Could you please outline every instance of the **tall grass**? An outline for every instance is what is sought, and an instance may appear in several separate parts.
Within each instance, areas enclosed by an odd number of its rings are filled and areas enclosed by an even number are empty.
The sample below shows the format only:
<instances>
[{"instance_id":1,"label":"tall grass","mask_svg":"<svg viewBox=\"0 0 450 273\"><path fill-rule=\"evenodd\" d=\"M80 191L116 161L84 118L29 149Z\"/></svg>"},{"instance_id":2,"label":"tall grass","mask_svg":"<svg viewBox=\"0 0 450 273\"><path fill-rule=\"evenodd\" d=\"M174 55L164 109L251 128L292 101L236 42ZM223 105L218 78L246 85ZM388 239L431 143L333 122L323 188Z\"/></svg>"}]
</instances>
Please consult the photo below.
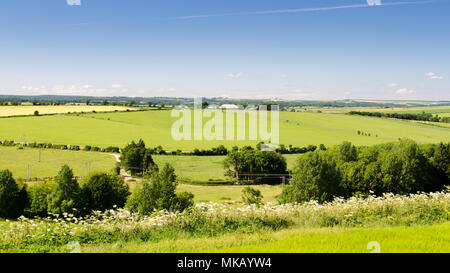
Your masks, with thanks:
<instances>
[{"instance_id":1,"label":"tall grass","mask_svg":"<svg viewBox=\"0 0 450 273\"><path fill-rule=\"evenodd\" d=\"M197 204L194 208L181 213L159 211L150 216L141 217L126 210L120 209L103 212L96 212L89 217L77 218L70 214L52 215L46 218L29 219L22 217L16 222L0 222L0 251L34 251L38 252L59 251L70 241L76 241L83 245L102 244L121 242L156 242L162 240L191 237L195 238L210 237L237 232L244 233L252 233L263 230L278 230L292 226L308 228L319 227L378 227L424 225L447 222L450 218L450 188L442 192L404 196L388 194L381 197L353 198L347 200L337 199L330 203L320 204L313 202L302 204L294 204L276 205L268 203L261 207L210 203Z\"/></svg>"}]
</instances>

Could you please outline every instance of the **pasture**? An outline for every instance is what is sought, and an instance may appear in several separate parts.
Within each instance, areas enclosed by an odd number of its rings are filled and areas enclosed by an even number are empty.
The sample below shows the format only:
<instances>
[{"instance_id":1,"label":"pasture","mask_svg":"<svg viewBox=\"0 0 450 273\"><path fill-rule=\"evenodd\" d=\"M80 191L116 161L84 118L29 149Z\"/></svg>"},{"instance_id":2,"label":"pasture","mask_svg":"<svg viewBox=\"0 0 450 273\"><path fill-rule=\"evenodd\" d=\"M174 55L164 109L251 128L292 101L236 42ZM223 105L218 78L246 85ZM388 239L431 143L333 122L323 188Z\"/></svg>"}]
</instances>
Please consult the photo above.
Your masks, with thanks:
<instances>
[{"instance_id":1,"label":"pasture","mask_svg":"<svg viewBox=\"0 0 450 273\"><path fill-rule=\"evenodd\" d=\"M0 147L0 170L9 169L13 174L15 178L20 178L24 179L52 177L56 176L62 165L67 164L72 168L75 176L84 176L91 171L109 171L113 168L116 161L113 156L105 153L77 151L46 149L38 150L40 149L25 148L20 150L16 147Z\"/></svg>"},{"instance_id":2,"label":"pasture","mask_svg":"<svg viewBox=\"0 0 450 273\"><path fill-rule=\"evenodd\" d=\"M4 147L0 146L0 169L7 169L11 170L16 178L23 178L21 179L52 177L56 175L62 165L67 164L73 169L76 176L86 176L86 172L95 171L109 171L115 166L116 160L112 154L96 152L73 151L67 150L43 149L28 148L20 149L16 147ZM162 167L166 162L172 164L176 171L177 176L182 180L187 180L195 182L204 182L210 180L224 180L229 179L224 176L224 169L222 163L226 156L181 156L159 155L153 155L154 162ZM290 155L283 155L287 161L289 169L293 167L295 160L299 155L294 154Z\"/></svg>"},{"instance_id":3,"label":"pasture","mask_svg":"<svg viewBox=\"0 0 450 273\"><path fill-rule=\"evenodd\" d=\"M141 138L151 147L160 145L167 150L185 150L190 151L195 148L204 149L224 145L229 148L233 146L256 145L257 141L241 140L229 141L225 140L201 141L187 140L175 141L171 135L171 126L178 118L172 118L169 111L145 111L141 112L127 112L87 114L77 116L73 115L64 115L33 117L21 117L0 119L0 139L4 139L29 142L50 142L54 144L87 145L103 147L112 146L122 147L132 140L137 140ZM345 140L350 141L356 145L371 145L388 142L395 141L399 138L408 137L420 143L450 142L450 129L441 127L406 121L339 114L280 112L280 144L301 146L325 144L327 146L338 144ZM358 130L371 134L371 136L364 136L356 134ZM204 123L208 120L204 119Z\"/></svg>"},{"instance_id":4,"label":"pasture","mask_svg":"<svg viewBox=\"0 0 450 273\"><path fill-rule=\"evenodd\" d=\"M166 163L170 163L175 168L177 176L182 179L190 180L195 182L202 181L207 181L211 179L217 180L220 179L229 179L224 174L223 162L226 156L180 156L158 155L152 155L153 159L158 166L162 166ZM296 158L301 155L295 154L286 154L283 155L286 159L289 170L293 168Z\"/></svg>"},{"instance_id":5,"label":"pasture","mask_svg":"<svg viewBox=\"0 0 450 273\"><path fill-rule=\"evenodd\" d=\"M221 202L225 201L242 202L242 191L246 186L231 185L229 186L211 186L193 185L181 184L177 187L177 191L186 191L190 192L194 194L194 200L196 203L207 202ZM263 198L263 202L267 202L278 203L276 198L282 191L282 186L278 185L274 186L266 185L252 185L251 187L261 191Z\"/></svg>"},{"instance_id":6,"label":"pasture","mask_svg":"<svg viewBox=\"0 0 450 273\"><path fill-rule=\"evenodd\" d=\"M100 112L121 111L132 110L136 109L132 107L116 106L111 106L89 105L69 105L51 106L29 105L22 105L20 106L0 106L0 117L17 116L34 115L34 112L37 111L41 114L60 114L88 112L94 112L92 111Z\"/></svg>"}]
</instances>

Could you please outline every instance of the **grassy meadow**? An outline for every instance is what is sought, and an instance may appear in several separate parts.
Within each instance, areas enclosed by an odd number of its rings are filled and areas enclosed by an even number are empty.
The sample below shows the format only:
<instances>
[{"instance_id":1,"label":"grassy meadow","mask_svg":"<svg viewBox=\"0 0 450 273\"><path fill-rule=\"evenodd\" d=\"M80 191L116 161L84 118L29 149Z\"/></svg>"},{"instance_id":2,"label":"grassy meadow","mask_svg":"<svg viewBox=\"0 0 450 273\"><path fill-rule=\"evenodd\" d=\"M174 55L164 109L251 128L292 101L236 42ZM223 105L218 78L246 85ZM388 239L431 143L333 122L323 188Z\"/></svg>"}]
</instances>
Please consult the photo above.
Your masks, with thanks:
<instances>
[{"instance_id":1,"label":"grassy meadow","mask_svg":"<svg viewBox=\"0 0 450 273\"><path fill-rule=\"evenodd\" d=\"M64 115L33 117L23 117L0 119L0 139L4 139L29 142L50 142L55 144L86 145L103 147L112 146L122 147L132 140L142 139L150 146L162 145L165 150L191 150L195 148L204 149L214 147L222 144L230 148L234 146L255 145L258 141L201 141L187 140L175 141L171 135L171 126L177 119L171 117L170 111L145 111L143 112L128 112L88 114L76 116L72 115ZM441 127L407 121L358 116L353 116L341 114L280 112L280 144L302 146L324 144L328 146L338 144L345 140L350 141L356 145L370 145L394 141L402 137L408 137L420 143L434 143L442 141L446 142L450 141L450 129ZM356 134L358 130L371 134L371 136L364 136ZM205 124L208 119L204 119Z\"/></svg>"},{"instance_id":2,"label":"grassy meadow","mask_svg":"<svg viewBox=\"0 0 450 273\"><path fill-rule=\"evenodd\" d=\"M348 200L337 199L329 203L320 204L313 202L302 204L288 204L282 205L266 204L260 207L235 204L200 203L188 211L180 212L159 211L149 216L141 217L126 210L121 209L95 213L89 217L77 218L69 214L60 215L55 219L46 218L30 219L22 217L15 221L0 221L0 252L70 252L67 243L72 242L79 242L81 252L125 252L144 253L179 252L216 252L247 253L270 252L353 252L366 253L372 250L367 248L369 242L379 242L381 252L450 252L449 190L427 194L417 194L406 196L387 194L381 197L358 198L354 197Z\"/></svg>"},{"instance_id":3,"label":"grassy meadow","mask_svg":"<svg viewBox=\"0 0 450 273\"><path fill-rule=\"evenodd\" d=\"M426 226L367 228L344 228L340 227L330 228L294 228L278 231L262 231L252 234L240 233L209 238L184 238L176 240L164 240L157 242L137 242L89 245L82 248L87 253L192 253L212 253L216 252L223 253L369 253L374 249L367 249L368 243L375 241L380 243L380 253L450 253L450 223L441 224Z\"/></svg>"},{"instance_id":4,"label":"grassy meadow","mask_svg":"<svg viewBox=\"0 0 450 273\"><path fill-rule=\"evenodd\" d=\"M170 163L175 168L177 176L183 180L184 179L190 180L194 182L199 181L207 181L211 179L216 180L221 179L226 180L230 179L224 175L223 162L226 156L182 156L160 155L154 155L153 158L155 162L158 166L162 166L166 163ZM285 154L282 156L286 158L288 169L292 169L299 154Z\"/></svg>"},{"instance_id":5,"label":"grassy meadow","mask_svg":"<svg viewBox=\"0 0 450 273\"><path fill-rule=\"evenodd\" d=\"M16 178L28 179L29 177L36 178L52 177L56 175L59 169L62 165L67 164L73 169L76 176L86 176L86 171L109 171L115 166L116 160L112 154L96 152L75 151L67 150L45 149L27 148L19 149L16 147L4 147L0 146L0 169L7 169L11 170ZM156 164L162 167L165 163L169 163L174 166L177 176L182 180L186 180L194 182L206 182L210 180L227 180L230 178L225 177L222 163L226 156L182 156L160 155L154 155L153 158ZM286 158L288 165L288 169L292 169L295 159L300 155L294 154L282 155ZM31 176L28 171L28 165L31 165Z\"/></svg>"},{"instance_id":6,"label":"grassy meadow","mask_svg":"<svg viewBox=\"0 0 450 273\"><path fill-rule=\"evenodd\" d=\"M194 194L194 200L196 203L207 202L225 202L223 201L242 202L242 190L247 186L234 185L220 186L215 186L191 185L185 184L181 184L177 187L177 191L186 191L190 192ZM251 187L261 191L262 196L264 197L262 201L276 203L277 201L276 197L280 194L282 190L282 186L278 185L273 186L269 185L255 185Z\"/></svg>"},{"instance_id":7,"label":"grassy meadow","mask_svg":"<svg viewBox=\"0 0 450 273\"><path fill-rule=\"evenodd\" d=\"M110 171L114 166L116 159L110 154L94 152L74 151L65 150L43 149L42 150L30 148L19 149L16 147L0 147L0 170L8 169L13 173L14 177L23 179L52 177L56 176L62 165L66 164L73 168L74 175L79 176L86 176L86 171ZM29 172L29 165L32 173Z\"/></svg>"}]
</instances>

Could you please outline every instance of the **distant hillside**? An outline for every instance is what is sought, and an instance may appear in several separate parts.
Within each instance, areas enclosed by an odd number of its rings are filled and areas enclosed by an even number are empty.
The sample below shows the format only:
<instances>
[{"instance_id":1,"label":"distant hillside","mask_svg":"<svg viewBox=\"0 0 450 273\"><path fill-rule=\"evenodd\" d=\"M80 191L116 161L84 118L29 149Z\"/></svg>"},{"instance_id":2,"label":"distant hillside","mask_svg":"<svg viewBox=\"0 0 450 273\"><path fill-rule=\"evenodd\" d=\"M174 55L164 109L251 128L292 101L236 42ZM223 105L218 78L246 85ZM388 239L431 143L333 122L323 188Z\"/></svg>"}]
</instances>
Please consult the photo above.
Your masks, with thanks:
<instances>
[{"instance_id":1,"label":"distant hillside","mask_svg":"<svg viewBox=\"0 0 450 273\"><path fill-rule=\"evenodd\" d=\"M209 104L231 104L250 105L273 104L277 104L283 107L309 107L307 106L316 107L398 107L421 106L450 106L450 101L406 101L384 100L345 100L323 101L284 100L278 99L238 99L217 97L215 98L203 98L203 100ZM41 95L37 96L21 95L0 95L0 102L13 103L31 103L40 104L44 103L49 104L84 103L88 100L92 104L100 104L107 100L108 103L127 104L132 101L137 105L147 105L151 103L155 105L176 105L180 104L189 105L193 105L193 98L159 97L123 97L125 96L115 97L68 96L54 95Z\"/></svg>"}]
</instances>

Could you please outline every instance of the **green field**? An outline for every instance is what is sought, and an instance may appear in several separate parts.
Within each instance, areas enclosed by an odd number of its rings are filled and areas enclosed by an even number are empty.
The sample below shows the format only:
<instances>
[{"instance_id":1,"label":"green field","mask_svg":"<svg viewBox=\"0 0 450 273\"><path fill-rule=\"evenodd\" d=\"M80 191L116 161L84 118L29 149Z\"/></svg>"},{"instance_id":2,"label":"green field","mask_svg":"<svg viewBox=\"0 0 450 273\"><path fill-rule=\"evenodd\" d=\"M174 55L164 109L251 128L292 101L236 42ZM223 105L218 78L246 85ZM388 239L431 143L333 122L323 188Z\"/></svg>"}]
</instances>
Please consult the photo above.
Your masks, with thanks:
<instances>
[{"instance_id":1,"label":"green field","mask_svg":"<svg viewBox=\"0 0 450 273\"><path fill-rule=\"evenodd\" d=\"M36 178L52 177L56 175L59 169L63 164L67 164L74 169L75 176L86 176L86 171L110 171L114 166L116 161L113 155L105 153L48 149L42 149L42 150L31 148L18 149L17 147L0 147L0 169L8 169L12 171L14 176L18 178ZM221 179L224 180L229 179L224 176L224 169L222 163L226 156L182 156L154 155L153 157L156 164L162 167L165 163L169 163L173 165L179 178L196 182ZM288 168L292 168L296 158L300 155L283 155L287 160ZM31 176L29 173L29 168L31 168ZM41 161L39 162L39 154Z\"/></svg>"},{"instance_id":2,"label":"green field","mask_svg":"<svg viewBox=\"0 0 450 273\"><path fill-rule=\"evenodd\" d=\"M450 106L436 106L434 107L420 107L400 108L385 108L380 110L380 108L378 111L388 112L397 113L402 113L417 114L424 113L422 112L433 114L437 114L440 116L445 113L450 113Z\"/></svg>"},{"instance_id":3,"label":"green field","mask_svg":"<svg viewBox=\"0 0 450 273\"><path fill-rule=\"evenodd\" d=\"M143 139L151 147L161 145L168 150L192 150L196 148L211 148L222 144L228 147L248 145L255 145L257 141L175 141L171 135L171 126L178 119L170 117L170 111L147 111L143 112L129 112L89 114L77 116L63 116L21 117L0 119L0 139L4 139L29 142L50 142L56 144L87 145L104 147L111 146L117 146L122 147L132 140ZM420 143L434 143L442 141L450 142L450 128L445 128L406 121L337 114L280 112L280 144L303 146L314 144L336 145L346 140L358 145L370 145L393 141L403 137L408 137ZM371 137L357 135L358 130L371 134Z\"/></svg>"},{"instance_id":4,"label":"green field","mask_svg":"<svg viewBox=\"0 0 450 273\"><path fill-rule=\"evenodd\" d=\"M405 227L381 228L314 228L310 229L300 228L289 229L275 232L263 231L253 234L240 233L210 238L191 238L142 243L136 242L113 244L83 246L82 251L87 253L96 252L169 253L185 252L194 253L216 252L233 253L352 253L368 253L372 251L367 249L368 243L375 241L380 243L380 253L450 253L450 223L440 224L441 225Z\"/></svg>"},{"instance_id":5,"label":"green field","mask_svg":"<svg viewBox=\"0 0 450 273\"><path fill-rule=\"evenodd\" d=\"M194 181L207 181L210 179L229 179L224 174L223 162L226 156L178 156L158 155L154 155L153 158L155 162L158 166L162 166L166 163L170 163L175 168L177 176L183 179L186 179ZM288 169L293 169L296 158L301 155L295 154L285 154L284 157L286 158Z\"/></svg>"},{"instance_id":6,"label":"green field","mask_svg":"<svg viewBox=\"0 0 450 273\"><path fill-rule=\"evenodd\" d=\"M242 191L245 186L229 185L231 186L209 186L193 185L181 184L177 187L177 191L187 191L193 193L195 198L194 200L196 203L203 202L214 202L233 201L238 202L242 201ZM260 190L263 197L263 202L270 202L275 203L277 202L276 197L282 192L282 187L278 185L277 186L263 185L255 185L251 187Z\"/></svg>"},{"instance_id":7,"label":"green field","mask_svg":"<svg viewBox=\"0 0 450 273\"><path fill-rule=\"evenodd\" d=\"M37 178L52 177L56 176L61 166L66 164L73 168L74 175L79 176L85 176L88 171L108 171L112 169L116 161L112 155L104 153L46 149L38 150L40 149L25 148L20 150L15 147L0 147L0 170L7 169L13 172L14 177L26 179L31 178ZM39 153L41 154L39 163Z\"/></svg>"}]
</instances>

